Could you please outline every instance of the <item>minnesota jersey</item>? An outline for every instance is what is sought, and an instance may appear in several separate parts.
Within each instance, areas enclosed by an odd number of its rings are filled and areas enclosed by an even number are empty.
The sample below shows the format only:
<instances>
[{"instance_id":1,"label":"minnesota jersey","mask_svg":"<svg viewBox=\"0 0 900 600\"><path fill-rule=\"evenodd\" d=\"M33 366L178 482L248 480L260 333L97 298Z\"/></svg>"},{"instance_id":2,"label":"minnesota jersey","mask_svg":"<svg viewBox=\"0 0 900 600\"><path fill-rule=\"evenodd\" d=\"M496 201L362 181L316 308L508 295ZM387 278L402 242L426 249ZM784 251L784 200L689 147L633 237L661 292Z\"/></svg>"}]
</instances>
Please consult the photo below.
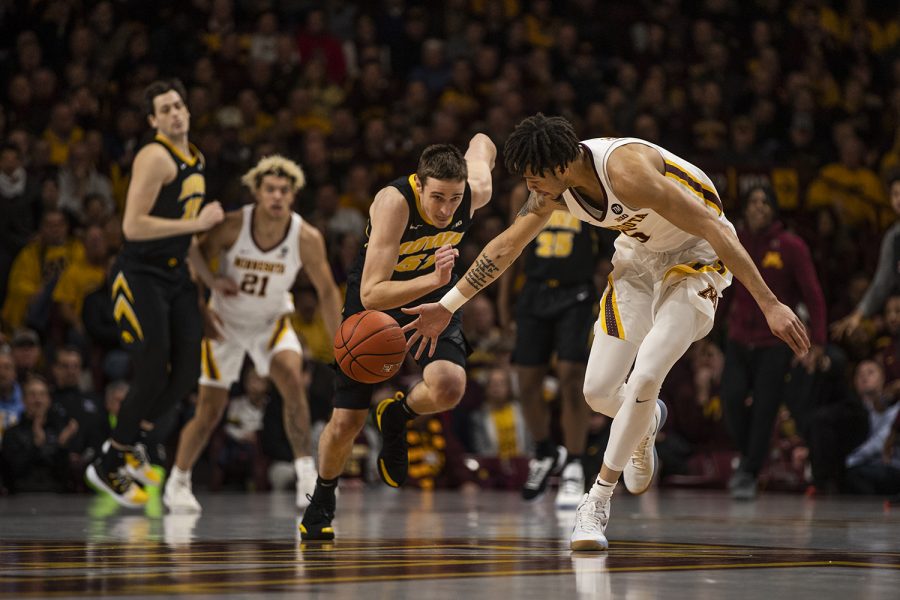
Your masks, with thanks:
<instances>
[{"instance_id":1,"label":"minnesota jersey","mask_svg":"<svg viewBox=\"0 0 900 600\"><path fill-rule=\"evenodd\" d=\"M605 206L594 206L573 189L565 190L563 197L570 212L579 219L597 226L618 231L653 252L671 252L687 248L702 242L700 238L677 227L654 211L646 208L636 209L629 206L616 197L607 174L607 161L613 150L625 144L636 143L655 148L661 155L665 164L665 176L672 179L687 190L695 200L717 215L719 219L731 226L724 215L721 201L711 180L702 170L661 147L637 138L597 138L582 142L582 146L591 153L596 175L606 194Z\"/></svg>"},{"instance_id":2,"label":"minnesota jersey","mask_svg":"<svg viewBox=\"0 0 900 600\"><path fill-rule=\"evenodd\" d=\"M390 280L409 280L434 271L435 253L440 247L447 244L458 246L471 223L471 190L466 182L462 201L453 216L450 226L443 228L436 227L425 214L413 174L407 177L402 177L392 181L389 185L396 188L407 201L409 217L400 244L397 261ZM359 287L363 270L368 242L365 242L348 278L347 305L356 306L359 302ZM416 301L416 304L435 301L439 298L457 282L458 276L454 273L449 283ZM371 221L366 228L367 240L371 229Z\"/></svg>"},{"instance_id":3,"label":"minnesota jersey","mask_svg":"<svg viewBox=\"0 0 900 600\"><path fill-rule=\"evenodd\" d=\"M211 306L232 328L259 328L295 310L290 290L302 265L299 247L299 235L303 219L296 213L292 213L290 225L283 239L270 249L263 249L258 246L252 234L255 204L242 207L243 218L240 232L235 242L220 259L219 274L230 278L238 284L239 290L235 296L226 296L214 290L211 296Z\"/></svg>"},{"instance_id":4,"label":"minnesota jersey","mask_svg":"<svg viewBox=\"0 0 900 600\"><path fill-rule=\"evenodd\" d=\"M581 220L564 210L556 210L552 214L549 221L529 246L525 264L525 274L528 279L543 280L555 280L562 284L580 283L593 277L596 246L592 229L583 225Z\"/></svg>"},{"instance_id":5,"label":"minnesota jersey","mask_svg":"<svg viewBox=\"0 0 900 600\"><path fill-rule=\"evenodd\" d=\"M160 134L152 141L163 146L175 162L177 169L177 174L174 180L162 187L149 214L156 217L187 220L196 218L205 199L204 157L194 145L190 145L190 157L186 156L166 138ZM192 234L188 234L158 239L138 241L125 240L121 254L128 258L153 261L170 261L169 265L174 266L182 262L191 243Z\"/></svg>"}]
</instances>

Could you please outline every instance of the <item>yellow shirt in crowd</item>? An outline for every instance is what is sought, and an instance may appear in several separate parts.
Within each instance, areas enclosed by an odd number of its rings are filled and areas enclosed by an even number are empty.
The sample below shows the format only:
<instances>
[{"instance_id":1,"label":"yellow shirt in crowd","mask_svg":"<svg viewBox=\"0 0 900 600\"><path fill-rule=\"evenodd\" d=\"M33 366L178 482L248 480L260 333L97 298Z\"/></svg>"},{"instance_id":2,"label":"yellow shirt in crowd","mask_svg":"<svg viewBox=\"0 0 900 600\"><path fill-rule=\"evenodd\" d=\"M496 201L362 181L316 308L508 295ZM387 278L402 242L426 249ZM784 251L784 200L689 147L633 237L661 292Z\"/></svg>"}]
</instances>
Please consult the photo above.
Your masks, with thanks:
<instances>
[{"instance_id":1,"label":"yellow shirt in crowd","mask_svg":"<svg viewBox=\"0 0 900 600\"><path fill-rule=\"evenodd\" d=\"M79 240L71 239L63 245L44 247L36 241L27 244L16 257L11 267L7 297L2 310L2 318L6 326L12 330L22 327L26 317L28 306L34 295L41 291L44 284L63 271L70 264L84 260L84 247Z\"/></svg>"},{"instance_id":2,"label":"yellow shirt in crowd","mask_svg":"<svg viewBox=\"0 0 900 600\"><path fill-rule=\"evenodd\" d=\"M852 227L868 224L878 229L885 229L895 218L881 181L875 172L866 168L850 169L839 163L833 163L822 167L817 178L811 183L807 193L806 209L811 209L831 205L835 207L846 225Z\"/></svg>"},{"instance_id":3,"label":"yellow shirt in crowd","mask_svg":"<svg viewBox=\"0 0 900 600\"><path fill-rule=\"evenodd\" d=\"M106 273L104 266L96 266L84 260L75 262L67 266L61 275L53 293L53 300L61 304L66 304L70 306L76 315L80 318L85 297L100 288L104 281Z\"/></svg>"}]
</instances>

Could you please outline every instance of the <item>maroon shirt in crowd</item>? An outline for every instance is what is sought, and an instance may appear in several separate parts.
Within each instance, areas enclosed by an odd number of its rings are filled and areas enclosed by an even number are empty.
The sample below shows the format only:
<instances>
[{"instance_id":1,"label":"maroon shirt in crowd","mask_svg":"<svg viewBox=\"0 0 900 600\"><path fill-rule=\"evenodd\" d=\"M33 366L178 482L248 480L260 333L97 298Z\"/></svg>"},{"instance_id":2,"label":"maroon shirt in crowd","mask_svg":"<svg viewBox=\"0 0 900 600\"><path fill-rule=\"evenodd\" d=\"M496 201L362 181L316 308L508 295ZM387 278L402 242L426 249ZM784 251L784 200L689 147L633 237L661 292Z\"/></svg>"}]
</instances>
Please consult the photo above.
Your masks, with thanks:
<instances>
[{"instance_id":1,"label":"maroon shirt in crowd","mask_svg":"<svg viewBox=\"0 0 900 600\"><path fill-rule=\"evenodd\" d=\"M755 234L746 229L738 230L738 236L768 285L780 301L792 308L802 300L810 313L810 335L812 344L825 346L826 340L826 308L824 298L808 247L800 237L785 230L781 222L776 221L765 230ZM783 342L773 335L762 312L747 289L735 279L731 290L725 291L732 296L728 315L729 337L738 343L750 346L772 346Z\"/></svg>"}]
</instances>

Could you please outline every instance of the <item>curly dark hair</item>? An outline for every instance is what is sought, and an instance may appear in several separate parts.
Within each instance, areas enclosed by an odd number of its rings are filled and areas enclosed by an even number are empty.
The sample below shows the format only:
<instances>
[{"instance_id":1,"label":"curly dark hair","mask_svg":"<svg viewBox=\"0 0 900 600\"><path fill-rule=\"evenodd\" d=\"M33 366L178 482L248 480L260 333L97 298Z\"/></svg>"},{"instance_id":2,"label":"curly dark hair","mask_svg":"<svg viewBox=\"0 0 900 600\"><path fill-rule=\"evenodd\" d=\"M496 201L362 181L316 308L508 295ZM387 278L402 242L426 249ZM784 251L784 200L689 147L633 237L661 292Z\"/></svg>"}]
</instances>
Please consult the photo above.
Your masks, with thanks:
<instances>
[{"instance_id":1,"label":"curly dark hair","mask_svg":"<svg viewBox=\"0 0 900 600\"><path fill-rule=\"evenodd\" d=\"M576 159L579 153L579 140L571 123L561 116L548 117L540 113L521 121L506 141L504 148L505 165L508 171L520 176L527 170L542 176L546 172L565 167Z\"/></svg>"}]
</instances>

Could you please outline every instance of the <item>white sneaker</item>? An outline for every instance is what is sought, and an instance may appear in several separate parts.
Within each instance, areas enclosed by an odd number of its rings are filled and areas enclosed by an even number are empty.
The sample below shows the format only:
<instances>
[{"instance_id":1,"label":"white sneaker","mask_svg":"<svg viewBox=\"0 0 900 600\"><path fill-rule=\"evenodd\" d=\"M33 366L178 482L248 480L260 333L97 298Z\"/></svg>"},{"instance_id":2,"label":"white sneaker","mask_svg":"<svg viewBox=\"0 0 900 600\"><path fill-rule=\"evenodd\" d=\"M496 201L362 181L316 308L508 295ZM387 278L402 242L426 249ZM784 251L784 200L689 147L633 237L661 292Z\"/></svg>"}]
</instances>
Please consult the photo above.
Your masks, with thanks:
<instances>
[{"instance_id":1,"label":"white sneaker","mask_svg":"<svg viewBox=\"0 0 900 600\"><path fill-rule=\"evenodd\" d=\"M556 508L573 508L577 506L581 500L584 493L584 471L580 462L570 462L563 470L561 475L560 484L555 501Z\"/></svg>"},{"instance_id":2,"label":"white sneaker","mask_svg":"<svg viewBox=\"0 0 900 600\"><path fill-rule=\"evenodd\" d=\"M667 417L667 409L664 403L658 398L653 422L647 434L641 441L623 470L623 479L625 486L630 493L638 495L647 491L652 483L658 461L655 445L656 436L663 426Z\"/></svg>"},{"instance_id":3,"label":"white sneaker","mask_svg":"<svg viewBox=\"0 0 900 600\"><path fill-rule=\"evenodd\" d=\"M173 513L179 513L188 514L201 512L201 506L193 494L191 480L188 478L183 478L171 476L166 481L162 500L165 506Z\"/></svg>"},{"instance_id":4,"label":"white sneaker","mask_svg":"<svg viewBox=\"0 0 900 600\"><path fill-rule=\"evenodd\" d=\"M305 457L300 459L297 464L296 499L296 505L298 509L304 510L308 507L310 502L309 498L314 492L318 475L313 457Z\"/></svg>"},{"instance_id":5,"label":"white sneaker","mask_svg":"<svg viewBox=\"0 0 900 600\"><path fill-rule=\"evenodd\" d=\"M603 499L587 493L583 497L576 510L575 524L570 539L570 549L577 551L605 551L608 547L608 542L605 533L609 518L611 497Z\"/></svg>"}]
</instances>

